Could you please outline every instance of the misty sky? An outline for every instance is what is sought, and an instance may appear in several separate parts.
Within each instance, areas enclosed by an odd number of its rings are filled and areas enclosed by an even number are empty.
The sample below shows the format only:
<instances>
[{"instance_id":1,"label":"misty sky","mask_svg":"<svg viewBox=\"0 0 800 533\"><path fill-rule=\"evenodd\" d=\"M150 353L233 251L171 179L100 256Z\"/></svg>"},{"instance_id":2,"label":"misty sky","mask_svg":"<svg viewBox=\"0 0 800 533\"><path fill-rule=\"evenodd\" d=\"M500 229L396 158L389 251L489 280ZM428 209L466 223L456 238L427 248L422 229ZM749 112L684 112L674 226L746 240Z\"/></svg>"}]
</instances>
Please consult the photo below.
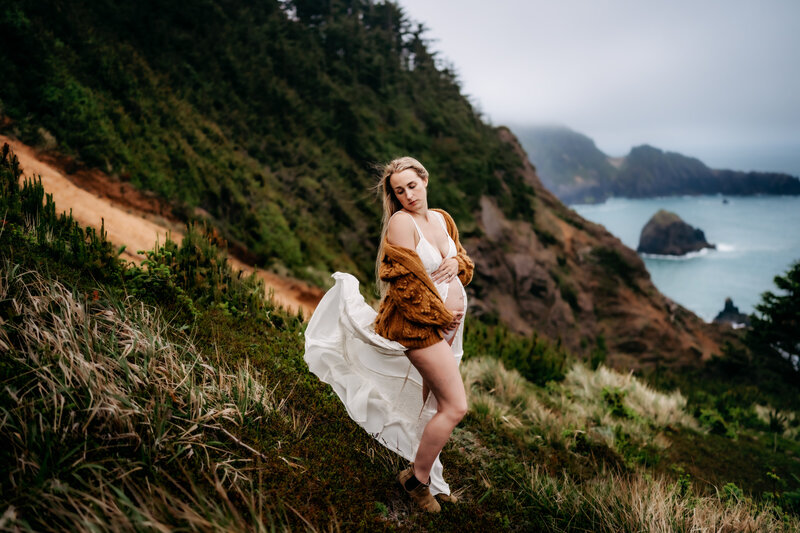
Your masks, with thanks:
<instances>
[{"instance_id":1,"label":"misty sky","mask_svg":"<svg viewBox=\"0 0 800 533\"><path fill-rule=\"evenodd\" d=\"M698 157L713 167L786 171L800 175L800 0L647 0L547 0L398 0L411 19L425 23L433 49L454 65L464 91L493 124L561 123L592 137L602 151L614 156L623 155L633 146L644 143Z\"/></svg>"}]
</instances>

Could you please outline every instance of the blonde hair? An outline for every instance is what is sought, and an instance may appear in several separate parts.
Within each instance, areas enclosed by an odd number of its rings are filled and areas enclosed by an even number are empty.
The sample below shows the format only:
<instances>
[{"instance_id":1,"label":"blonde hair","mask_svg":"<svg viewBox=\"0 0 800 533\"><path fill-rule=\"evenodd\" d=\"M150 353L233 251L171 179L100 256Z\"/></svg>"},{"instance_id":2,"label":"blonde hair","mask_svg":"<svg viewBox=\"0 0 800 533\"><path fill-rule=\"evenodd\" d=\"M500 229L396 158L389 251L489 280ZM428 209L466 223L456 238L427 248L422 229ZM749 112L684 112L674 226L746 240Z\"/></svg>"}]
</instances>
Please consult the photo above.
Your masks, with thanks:
<instances>
[{"instance_id":1,"label":"blonde hair","mask_svg":"<svg viewBox=\"0 0 800 533\"><path fill-rule=\"evenodd\" d=\"M382 228L375 268L376 283L382 298L387 287L387 283L380 281L379 270L383 256L384 244L390 218L398 211L402 210L402 205L396 196L390 183L391 175L411 168L423 180L428 180L429 173L419 161L412 157L404 156L393 160L382 167L380 179L374 188L382 202L383 209Z\"/></svg>"}]
</instances>

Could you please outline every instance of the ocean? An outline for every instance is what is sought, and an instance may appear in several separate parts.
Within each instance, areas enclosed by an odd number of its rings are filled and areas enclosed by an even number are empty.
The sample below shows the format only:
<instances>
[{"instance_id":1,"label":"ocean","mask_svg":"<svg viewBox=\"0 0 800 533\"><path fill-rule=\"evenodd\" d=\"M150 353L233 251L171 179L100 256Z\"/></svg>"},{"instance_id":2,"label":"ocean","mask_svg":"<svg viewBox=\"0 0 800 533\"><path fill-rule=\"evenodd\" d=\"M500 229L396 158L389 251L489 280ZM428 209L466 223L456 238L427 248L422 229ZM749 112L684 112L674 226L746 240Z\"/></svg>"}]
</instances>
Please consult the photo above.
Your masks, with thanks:
<instances>
[{"instance_id":1,"label":"ocean","mask_svg":"<svg viewBox=\"0 0 800 533\"><path fill-rule=\"evenodd\" d=\"M800 197L772 196L732 197L712 196L686 196L648 199L612 198L602 204L569 206L584 218L603 225L629 247L636 249L641 230L653 214L662 208L676 213L686 222L704 231L707 241L717 245L717 250L705 250L678 258L662 256L642 256L654 283L660 291L707 321L711 320L723 309L725 297L730 297L742 313L751 313L760 301L762 293L768 290L777 291L772 278L786 272L792 263L800 259Z\"/></svg>"}]
</instances>

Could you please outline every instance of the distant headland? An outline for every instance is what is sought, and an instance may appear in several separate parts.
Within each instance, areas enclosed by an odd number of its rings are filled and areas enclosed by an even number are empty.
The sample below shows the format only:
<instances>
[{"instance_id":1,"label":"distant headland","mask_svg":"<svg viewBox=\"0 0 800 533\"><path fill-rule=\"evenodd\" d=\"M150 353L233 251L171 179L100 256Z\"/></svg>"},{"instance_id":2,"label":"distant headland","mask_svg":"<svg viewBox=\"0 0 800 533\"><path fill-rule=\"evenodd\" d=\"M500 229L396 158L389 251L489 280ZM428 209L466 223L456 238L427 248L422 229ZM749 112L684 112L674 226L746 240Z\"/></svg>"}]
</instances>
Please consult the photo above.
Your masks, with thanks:
<instances>
[{"instance_id":1,"label":"distant headland","mask_svg":"<svg viewBox=\"0 0 800 533\"><path fill-rule=\"evenodd\" d=\"M610 197L645 198L663 196L720 194L727 195L800 195L800 179L785 173L767 172L746 172L730 170L712 169L698 159L673 152L667 152L645 144L632 148L627 156L613 159L598 149L591 138L562 126L535 126L514 128L545 185L566 203L599 203Z\"/></svg>"}]
</instances>

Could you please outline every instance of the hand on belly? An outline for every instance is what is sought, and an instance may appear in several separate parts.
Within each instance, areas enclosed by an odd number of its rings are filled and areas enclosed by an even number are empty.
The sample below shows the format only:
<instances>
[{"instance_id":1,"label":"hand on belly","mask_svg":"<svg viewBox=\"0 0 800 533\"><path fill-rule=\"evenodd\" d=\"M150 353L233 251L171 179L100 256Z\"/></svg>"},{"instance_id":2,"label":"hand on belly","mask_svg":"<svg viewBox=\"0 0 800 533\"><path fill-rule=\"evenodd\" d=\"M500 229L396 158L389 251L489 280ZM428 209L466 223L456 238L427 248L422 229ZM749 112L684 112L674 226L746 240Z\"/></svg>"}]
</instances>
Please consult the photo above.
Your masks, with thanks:
<instances>
[{"instance_id":1,"label":"hand on belly","mask_svg":"<svg viewBox=\"0 0 800 533\"><path fill-rule=\"evenodd\" d=\"M465 307L464 297L460 280L456 277L448 285L447 297L444 302L445 306L454 316L454 318L450 325L443 329L446 334L458 327L463 319Z\"/></svg>"},{"instance_id":2,"label":"hand on belly","mask_svg":"<svg viewBox=\"0 0 800 533\"><path fill-rule=\"evenodd\" d=\"M448 283L447 297L444 302L446 308L453 313L464 311L464 300L462 292L462 286L460 280L456 277Z\"/></svg>"}]
</instances>

